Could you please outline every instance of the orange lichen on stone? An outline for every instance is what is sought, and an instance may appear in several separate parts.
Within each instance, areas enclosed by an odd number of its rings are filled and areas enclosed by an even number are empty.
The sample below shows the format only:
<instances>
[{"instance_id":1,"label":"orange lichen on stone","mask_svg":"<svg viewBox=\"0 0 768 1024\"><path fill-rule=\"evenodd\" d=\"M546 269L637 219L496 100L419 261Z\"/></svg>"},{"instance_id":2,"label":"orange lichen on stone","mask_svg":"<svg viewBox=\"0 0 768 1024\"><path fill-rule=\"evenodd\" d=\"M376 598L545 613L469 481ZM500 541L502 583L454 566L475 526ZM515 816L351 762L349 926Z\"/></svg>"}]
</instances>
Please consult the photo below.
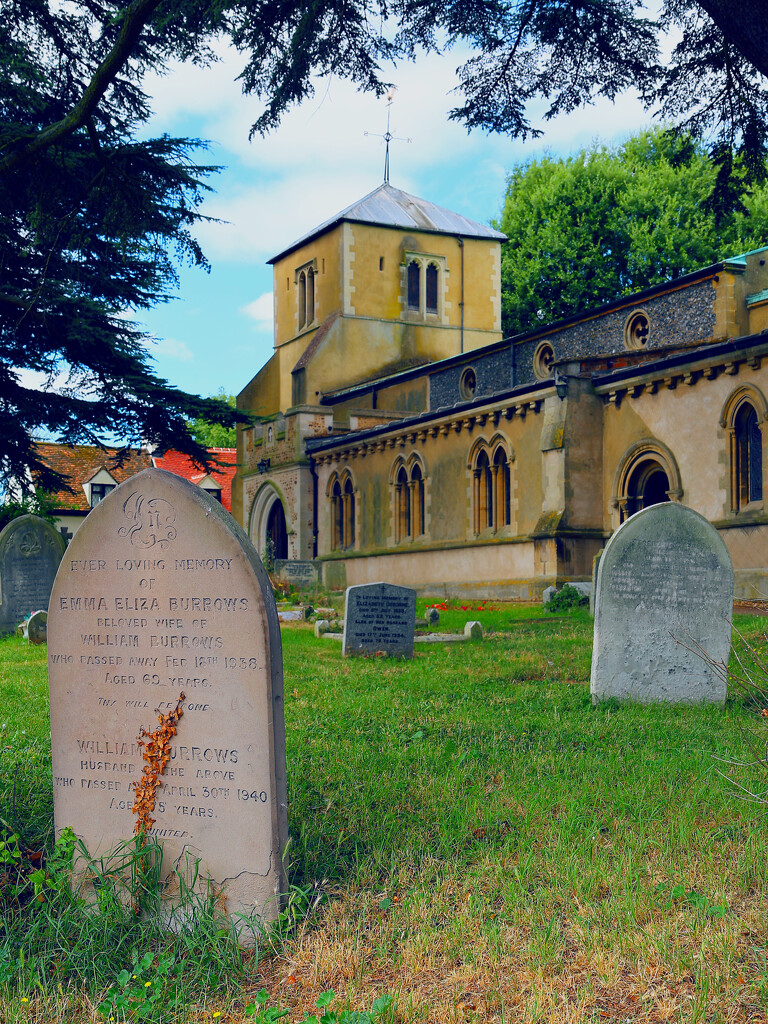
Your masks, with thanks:
<instances>
[{"instance_id":1,"label":"orange lichen on stone","mask_svg":"<svg viewBox=\"0 0 768 1024\"><path fill-rule=\"evenodd\" d=\"M155 821L153 815L157 790L161 785L161 776L170 759L170 748L172 737L177 733L177 725L183 714L182 706L186 694L182 692L174 709L168 714L158 713L159 727L152 732L141 729L138 745L143 748L142 755L145 762L141 778L137 783L135 789L135 800L131 812L137 816L134 833L142 836L151 828Z\"/></svg>"}]
</instances>

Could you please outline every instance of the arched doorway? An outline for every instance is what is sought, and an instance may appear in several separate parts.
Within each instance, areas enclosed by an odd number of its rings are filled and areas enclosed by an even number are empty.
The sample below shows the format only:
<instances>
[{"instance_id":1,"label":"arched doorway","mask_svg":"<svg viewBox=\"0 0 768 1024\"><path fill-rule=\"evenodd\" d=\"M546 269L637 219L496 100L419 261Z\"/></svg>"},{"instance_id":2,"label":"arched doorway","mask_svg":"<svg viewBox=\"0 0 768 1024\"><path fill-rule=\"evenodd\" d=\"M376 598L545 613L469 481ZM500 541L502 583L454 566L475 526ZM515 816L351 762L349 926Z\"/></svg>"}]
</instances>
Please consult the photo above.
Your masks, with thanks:
<instances>
[{"instance_id":1,"label":"arched doorway","mask_svg":"<svg viewBox=\"0 0 768 1024\"><path fill-rule=\"evenodd\" d=\"M641 462L635 466L630 475L627 486L626 503L622 510L622 521L641 509L669 500L670 483L666 471L658 461L649 459Z\"/></svg>"},{"instance_id":2,"label":"arched doorway","mask_svg":"<svg viewBox=\"0 0 768 1024\"><path fill-rule=\"evenodd\" d=\"M681 501L684 493L679 468L673 453L666 445L654 438L635 442L625 453L619 462L613 479L611 505L613 510L612 525L614 529L635 513L654 504L670 501Z\"/></svg>"},{"instance_id":3,"label":"arched doorway","mask_svg":"<svg viewBox=\"0 0 768 1024\"><path fill-rule=\"evenodd\" d=\"M276 497L268 513L266 529L267 540L273 559L287 559L288 553L287 526L283 507L280 499Z\"/></svg>"}]
</instances>

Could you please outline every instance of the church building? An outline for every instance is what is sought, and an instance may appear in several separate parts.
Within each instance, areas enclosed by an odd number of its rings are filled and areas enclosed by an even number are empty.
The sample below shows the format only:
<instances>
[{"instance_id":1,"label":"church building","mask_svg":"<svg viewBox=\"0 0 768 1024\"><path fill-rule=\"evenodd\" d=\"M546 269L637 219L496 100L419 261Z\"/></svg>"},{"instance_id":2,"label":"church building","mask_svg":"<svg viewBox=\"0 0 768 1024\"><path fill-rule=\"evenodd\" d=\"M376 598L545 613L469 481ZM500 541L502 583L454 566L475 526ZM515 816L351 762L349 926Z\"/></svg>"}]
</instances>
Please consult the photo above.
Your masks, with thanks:
<instances>
[{"instance_id":1,"label":"church building","mask_svg":"<svg viewBox=\"0 0 768 1024\"><path fill-rule=\"evenodd\" d=\"M385 184L289 246L271 261L274 268L275 354L238 396L238 405L258 415L257 426L240 430L231 508L263 556L315 561L322 583L332 589L379 580L414 586L424 595L538 599L546 586L591 579L593 558L624 518L651 503L680 500L706 516L720 532L734 561L738 597L768 596L768 515L764 504L768 406L768 248L742 254L661 285L505 339L501 330L500 256L503 234Z\"/></svg>"}]
</instances>

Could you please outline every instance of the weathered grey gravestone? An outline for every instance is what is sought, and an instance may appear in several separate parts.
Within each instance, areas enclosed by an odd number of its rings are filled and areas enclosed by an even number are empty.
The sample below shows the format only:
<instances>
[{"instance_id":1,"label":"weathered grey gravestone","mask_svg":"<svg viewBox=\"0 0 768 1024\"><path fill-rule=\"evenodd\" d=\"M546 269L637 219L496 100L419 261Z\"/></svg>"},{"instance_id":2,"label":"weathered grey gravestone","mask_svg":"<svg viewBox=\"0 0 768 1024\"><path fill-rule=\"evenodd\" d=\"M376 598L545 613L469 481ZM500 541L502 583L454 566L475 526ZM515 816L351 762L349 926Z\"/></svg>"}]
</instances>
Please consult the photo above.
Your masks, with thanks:
<instances>
[{"instance_id":1,"label":"weathered grey gravestone","mask_svg":"<svg viewBox=\"0 0 768 1024\"><path fill-rule=\"evenodd\" d=\"M303 560L275 559L275 572L278 577L293 585L299 590L310 590L318 585L318 569L314 561Z\"/></svg>"},{"instance_id":2,"label":"weathered grey gravestone","mask_svg":"<svg viewBox=\"0 0 768 1024\"><path fill-rule=\"evenodd\" d=\"M343 640L343 655L373 654L382 652L393 656L412 657L414 645L416 591L408 588L386 583L375 583L349 587L346 592Z\"/></svg>"},{"instance_id":3,"label":"weathered grey gravestone","mask_svg":"<svg viewBox=\"0 0 768 1024\"><path fill-rule=\"evenodd\" d=\"M608 541L598 565L591 684L593 702L612 697L643 702L724 702L727 685L721 675L690 649L698 644L714 661L729 661L734 578L730 555L717 532L706 519L688 507L670 502L646 508L628 519Z\"/></svg>"},{"instance_id":4,"label":"weathered grey gravestone","mask_svg":"<svg viewBox=\"0 0 768 1024\"><path fill-rule=\"evenodd\" d=\"M150 468L129 479L95 507L73 539L55 580L47 622L56 831L71 826L93 856L111 850L133 833L135 788L142 775L141 731L157 729L156 709L168 715L184 693L183 709L151 815L155 820L147 834L163 845L163 875L198 861L201 886L211 882L219 904L229 915L256 914L263 920L275 919L285 887L282 854L287 837L285 757L281 644L276 608L268 578L249 539L218 501L176 475Z\"/></svg>"},{"instance_id":5,"label":"weathered grey gravestone","mask_svg":"<svg viewBox=\"0 0 768 1024\"><path fill-rule=\"evenodd\" d=\"M45 520L33 515L25 515L12 520L0 533L0 634L14 633L20 622L37 609L47 609L55 576L66 547L65 539Z\"/></svg>"}]
</instances>

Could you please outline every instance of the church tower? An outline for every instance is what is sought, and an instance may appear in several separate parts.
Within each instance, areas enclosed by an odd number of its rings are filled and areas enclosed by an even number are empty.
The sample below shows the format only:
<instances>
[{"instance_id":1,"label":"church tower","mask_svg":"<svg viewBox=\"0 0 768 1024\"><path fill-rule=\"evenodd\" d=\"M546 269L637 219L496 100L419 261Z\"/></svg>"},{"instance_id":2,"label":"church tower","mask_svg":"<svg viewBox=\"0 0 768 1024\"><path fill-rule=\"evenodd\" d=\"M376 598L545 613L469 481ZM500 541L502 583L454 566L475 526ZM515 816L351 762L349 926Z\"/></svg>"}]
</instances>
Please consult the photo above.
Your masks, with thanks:
<instances>
[{"instance_id":1,"label":"church tower","mask_svg":"<svg viewBox=\"0 0 768 1024\"><path fill-rule=\"evenodd\" d=\"M385 184L303 236L269 261L274 267L274 355L238 396L238 406L257 414L262 422L253 429L240 432L238 462L241 468L233 490L233 510L260 552L299 560L313 557L313 524L308 522L310 475L304 452L305 438L349 428L349 412L324 406L324 398L354 386L485 346L501 339L500 248L504 234ZM425 411L429 402L425 394L404 393L391 409L376 408L375 396L370 402L369 416L383 420L395 413Z\"/></svg>"}]
</instances>

